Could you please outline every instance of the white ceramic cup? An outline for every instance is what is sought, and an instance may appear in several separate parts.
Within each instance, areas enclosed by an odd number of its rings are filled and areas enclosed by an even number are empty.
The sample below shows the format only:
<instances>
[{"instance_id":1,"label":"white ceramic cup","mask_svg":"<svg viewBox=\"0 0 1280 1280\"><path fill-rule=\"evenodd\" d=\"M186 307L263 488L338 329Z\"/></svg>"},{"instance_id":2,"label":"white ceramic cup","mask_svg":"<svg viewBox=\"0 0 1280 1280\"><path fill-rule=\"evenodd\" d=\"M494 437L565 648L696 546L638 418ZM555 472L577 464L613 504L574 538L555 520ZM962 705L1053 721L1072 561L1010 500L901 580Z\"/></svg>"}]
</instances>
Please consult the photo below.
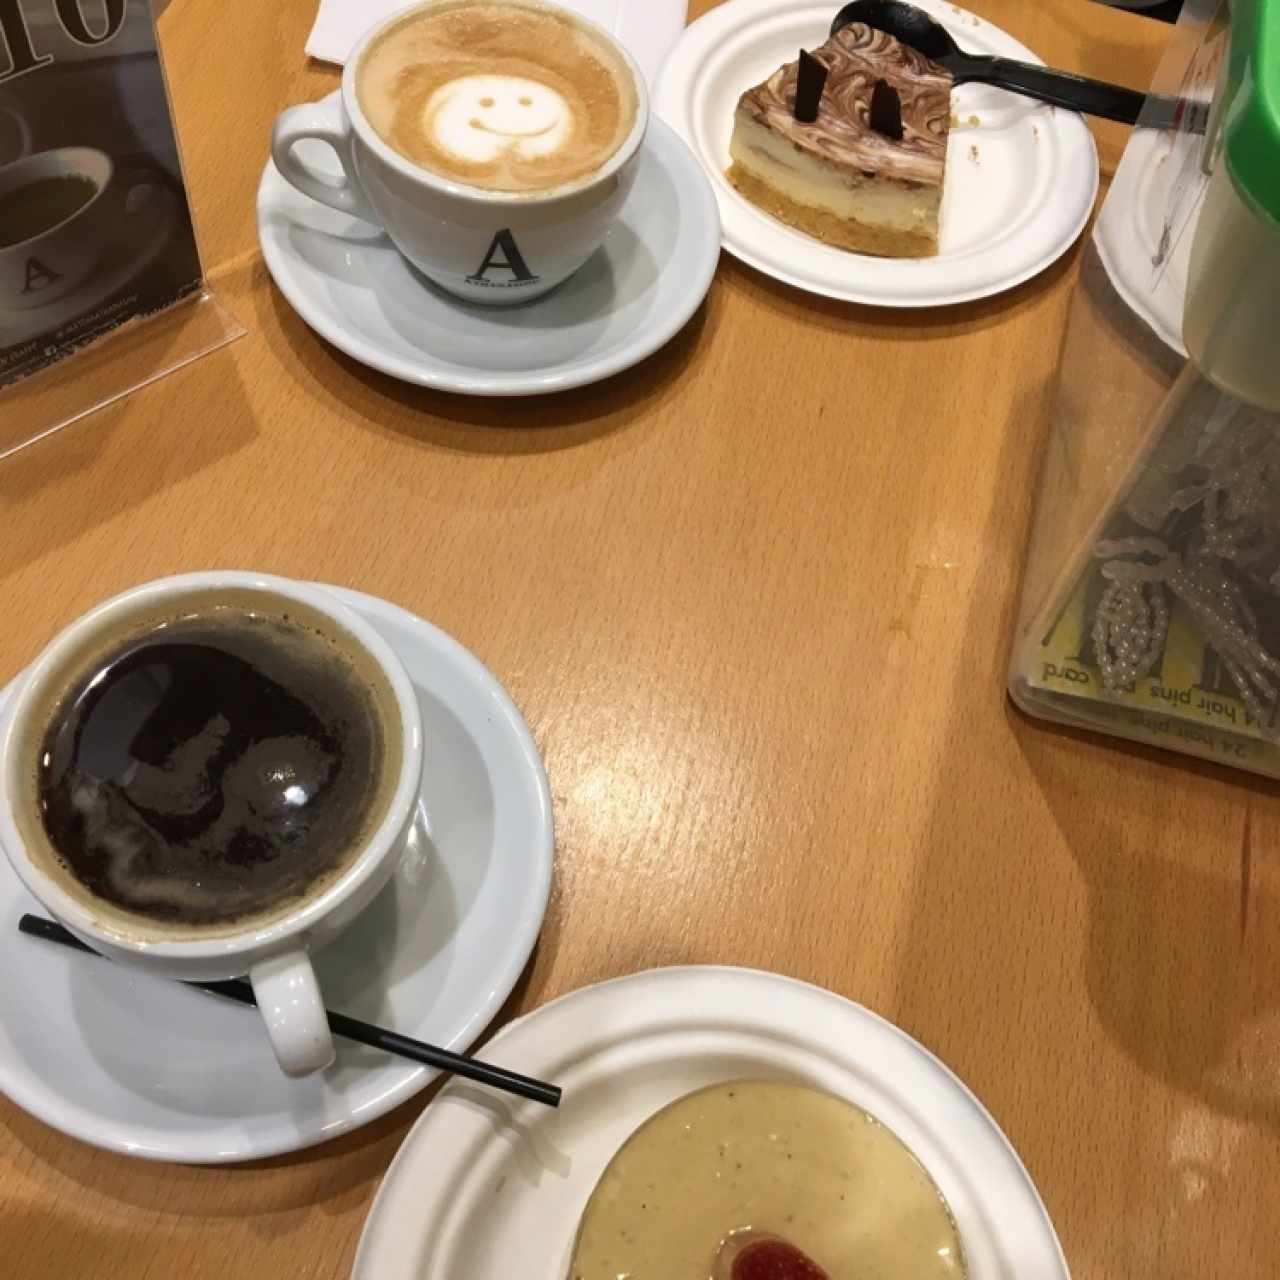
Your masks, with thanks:
<instances>
[{"instance_id":1,"label":"white ceramic cup","mask_svg":"<svg viewBox=\"0 0 1280 1280\"><path fill-rule=\"evenodd\" d=\"M637 64L605 30L573 13L568 16L615 49L634 82L638 114L631 132L603 166L585 178L539 193L502 193L470 187L418 167L398 153L377 135L360 109L356 87L363 56L384 29L405 19L406 9L366 33L346 62L339 100L288 108L275 122L271 154L280 173L303 193L340 211L381 225L402 254L428 278L462 299L483 304L517 304L539 297L563 282L597 250L617 218L634 181L649 114L647 87ZM346 176L339 180L317 169L294 149L307 138L323 141L334 149ZM538 0L507 0L521 7L569 12ZM460 0L432 0L419 9L458 4Z\"/></svg>"},{"instance_id":2,"label":"white ceramic cup","mask_svg":"<svg viewBox=\"0 0 1280 1280\"><path fill-rule=\"evenodd\" d=\"M390 880L405 850L420 792L423 752L420 712L411 681L391 647L370 624L325 590L292 580L252 573L227 571L190 574L152 581L102 603L60 632L19 679L0 725L0 845L29 892L72 933L110 959L162 977L192 981L216 981L248 974L280 1066L289 1076L302 1076L330 1065L336 1056L309 954L348 926ZM344 872L286 912L240 930L184 937L173 925L148 930L145 921L126 925L95 909L90 891L73 892L32 856L20 834L15 800L31 785L32 763L22 745L44 729L35 720L56 690L50 685L76 656L92 649L94 637L114 634L133 617L145 618L186 599L226 590L262 595L268 607L294 601L322 617L380 668L394 696L401 738L399 776L382 820Z\"/></svg>"},{"instance_id":3,"label":"white ceramic cup","mask_svg":"<svg viewBox=\"0 0 1280 1280\"><path fill-rule=\"evenodd\" d=\"M50 303L75 289L93 269L111 237L118 207L108 196L115 170L111 159L101 151L83 147L68 147L36 153L0 167L0 198L41 178L75 176L89 178L97 188L95 195L77 211L53 227L16 244L0 247L0 308L27 309Z\"/></svg>"}]
</instances>

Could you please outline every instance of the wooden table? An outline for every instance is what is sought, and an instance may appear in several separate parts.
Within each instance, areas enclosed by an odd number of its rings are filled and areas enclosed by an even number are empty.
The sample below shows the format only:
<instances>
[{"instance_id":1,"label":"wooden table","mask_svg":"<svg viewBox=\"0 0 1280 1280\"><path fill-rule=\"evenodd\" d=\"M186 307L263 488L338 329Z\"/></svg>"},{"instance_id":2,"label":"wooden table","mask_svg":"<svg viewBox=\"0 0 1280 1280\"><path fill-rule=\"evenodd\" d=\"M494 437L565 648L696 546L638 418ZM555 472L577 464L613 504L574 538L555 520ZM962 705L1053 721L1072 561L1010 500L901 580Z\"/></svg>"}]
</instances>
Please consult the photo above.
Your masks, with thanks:
<instances>
[{"instance_id":1,"label":"wooden table","mask_svg":"<svg viewBox=\"0 0 1280 1280\"><path fill-rule=\"evenodd\" d=\"M508 1014L585 983L659 964L722 962L776 969L844 992L894 1020L945 1059L993 1110L1039 1184L1078 1280L1273 1276L1280 1155L1280 799L1242 776L1031 724L1008 707L1002 685L1074 258L1002 298L945 311L893 314L813 300L724 258L705 307L664 353L596 388L526 404L469 401L412 389L366 371L317 340L274 291L256 246L254 195L275 113L330 90L337 76L301 56L313 4L174 0L162 23L180 130L212 277L250 336L1 467L2 672L14 673L57 628L102 596L151 575L230 564L360 586L426 615L468 644L507 684L535 730L552 779L560 844L555 889L540 946ZM426 1098L348 1138L297 1156L234 1169L163 1168L92 1151L0 1102L0 1273L9 1278L344 1277L376 1183ZM1076 0L982 0L974 5L1057 64L1144 86L1168 28ZM1100 126L1105 169L1113 170L1126 131Z\"/></svg>"}]
</instances>

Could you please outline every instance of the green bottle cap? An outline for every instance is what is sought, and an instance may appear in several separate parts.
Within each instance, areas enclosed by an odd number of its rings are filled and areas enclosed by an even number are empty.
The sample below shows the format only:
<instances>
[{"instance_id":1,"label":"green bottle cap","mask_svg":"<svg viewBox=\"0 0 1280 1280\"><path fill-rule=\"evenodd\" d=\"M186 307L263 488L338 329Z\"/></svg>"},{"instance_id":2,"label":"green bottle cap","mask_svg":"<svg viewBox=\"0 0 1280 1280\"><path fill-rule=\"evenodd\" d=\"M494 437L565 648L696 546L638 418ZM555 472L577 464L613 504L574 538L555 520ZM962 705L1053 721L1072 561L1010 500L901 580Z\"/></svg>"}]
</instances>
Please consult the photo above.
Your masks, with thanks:
<instances>
[{"instance_id":1,"label":"green bottle cap","mask_svg":"<svg viewBox=\"0 0 1280 1280\"><path fill-rule=\"evenodd\" d=\"M1256 212L1264 214L1280 227L1280 0L1231 0L1231 36L1226 91L1228 95L1223 124L1225 159L1235 187Z\"/></svg>"}]
</instances>

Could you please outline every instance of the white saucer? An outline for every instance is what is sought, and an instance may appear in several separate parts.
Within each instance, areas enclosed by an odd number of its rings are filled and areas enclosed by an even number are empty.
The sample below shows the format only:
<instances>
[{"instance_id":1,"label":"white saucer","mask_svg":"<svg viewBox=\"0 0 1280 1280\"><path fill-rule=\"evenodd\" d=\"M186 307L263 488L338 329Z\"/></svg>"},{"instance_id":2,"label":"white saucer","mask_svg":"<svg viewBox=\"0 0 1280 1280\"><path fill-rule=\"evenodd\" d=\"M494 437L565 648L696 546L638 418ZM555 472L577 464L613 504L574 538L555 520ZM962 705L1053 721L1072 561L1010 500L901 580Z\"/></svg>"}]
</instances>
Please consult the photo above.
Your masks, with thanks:
<instances>
[{"instance_id":1,"label":"white saucer","mask_svg":"<svg viewBox=\"0 0 1280 1280\"><path fill-rule=\"evenodd\" d=\"M45 305L24 309L0 309L0 350L49 333L87 314L120 290L155 261L169 243L177 223L178 200L171 191L158 183L147 187L135 213L121 217L110 244L95 268L77 288Z\"/></svg>"},{"instance_id":2,"label":"white saucer","mask_svg":"<svg viewBox=\"0 0 1280 1280\"><path fill-rule=\"evenodd\" d=\"M1192 247L1199 210L1197 202L1188 200L1192 211L1181 226L1170 227L1170 243L1162 249L1166 219L1175 211L1174 185L1188 182L1173 134L1141 128L1133 133L1119 165L1095 228L1094 241L1104 268L1117 292L1167 346L1186 357L1182 326ZM1190 181L1202 192L1204 181L1197 169Z\"/></svg>"},{"instance_id":3,"label":"white saucer","mask_svg":"<svg viewBox=\"0 0 1280 1280\"><path fill-rule=\"evenodd\" d=\"M425 1088L438 1072L339 1039L337 1064L321 1076L291 1082L278 1070L258 1015L240 1006L17 934L16 923L23 911L43 913L0 856L0 971L10 976L0 987L0 1092L53 1127L97 1146L152 1159L199 1163L238 1161L297 1150L368 1123ZM511 992L533 948L546 907L553 861L552 811L547 781L530 732L506 692L473 655L439 629L392 604L351 591L329 588L372 622L401 656L418 690L427 747L423 802L412 848L394 882L343 937L315 957L328 1007L461 1051L474 1042Z\"/></svg>"},{"instance_id":4,"label":"white saucer","mask_svg":"<svg viewBox=\"0 0 1280 1280\"><path fill-rule=\"evenodd\" d=\"M806 0L726 0L690 26L665 64L655 92L655 108L691 146L712 179L721 210L725 247L756 269L808 292L849 301L895 307L922 307L963 302L1004 291L1044 270L1073 244L1089 218L1098 188L1098 159L1092 136L1080 117L988 86L967 83L953 91L951 129L938 256L929 259L897 260L853 254L822 243L773 219L741 196L726 179L734 111L741 93L796 57L800 47L812 49L825 42L837 5ZM1032 52L997 27L942 0L916 0L970 50L1040 63Z\"/></svg>"},{"instance_id":5,"label":"white saucer","mask_svg":"<svg viewBox=\"0 0 1280 1280\"><path fill-rule=\"evenodd\" d=\"M258 193L259 235L266 265L287 301L318 334L365 365L412 383L463 394L509 396L549 393L592 383L630 367L665 345L691 318L707 292L719 258L720 230L716 201L696 160L668 128L654 119L645 143L636 184L604 246L557 291L532 303L510 308L483 307L459 302L415 272L377 228L312 201L292 188L268 161ZM298 149L315 164L337 175L337 160L324 144L304 141Z\"/></svg>"},{"instance_id":6,"label":"white saucer","mask_svg":"<svg viewBox=\"0 0 1280 1280\"><path fill-rule=\"evenodd\" d=\"M1067 1280L1068 1270L1046 1210L1022 1164L991 1116L949 1069L903 1032L867 1010L829 992L780 976L742 969L690 967L651 971L571 993L508 1026L486 1048L484 1056L564 1086L565 1098L558 1112L497 1096L452 1080L412 1128L384 1179L367 1221L354 1265L353 1280L422 1280L425 1276L480 1280L564 1280L580 1213L606 1162L643 1119L681 1095L715 1081L760 1076L799 1079L848 1098L893 1128L926 1166L951 1206L967 1256L969 1280Z\"/></svg>"}]
</instances>

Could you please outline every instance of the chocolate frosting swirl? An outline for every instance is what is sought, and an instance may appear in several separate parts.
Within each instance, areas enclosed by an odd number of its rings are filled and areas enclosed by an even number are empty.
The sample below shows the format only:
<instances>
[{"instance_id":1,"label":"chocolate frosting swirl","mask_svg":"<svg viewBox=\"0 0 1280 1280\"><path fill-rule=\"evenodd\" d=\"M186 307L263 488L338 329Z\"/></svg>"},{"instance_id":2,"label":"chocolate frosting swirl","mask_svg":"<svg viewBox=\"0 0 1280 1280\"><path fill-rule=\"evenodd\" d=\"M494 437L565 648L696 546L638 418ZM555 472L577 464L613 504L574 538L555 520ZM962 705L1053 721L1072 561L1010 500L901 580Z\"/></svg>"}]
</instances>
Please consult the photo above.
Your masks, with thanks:
<instances>
[{"instance_id":1,"label":"chocolate frosting swirl","mask_svg":"<svg viewBox=\"0 0 1280 1280\"><path fill-rule=\"evenodd\" d=\"M912 184L940 185L943 178L950 113L951 75L945 69L888 35L859 23L844 28L813 54L830 72L815 121L807 124L795 120L793 112L799 63L792 62L743 95L738 106L760 123L804 150L842 166ZM899 93L904 131L900 141L875 132L870 125L870 101L876 82L883 79Z\"/></svg>"}]
</instances>

